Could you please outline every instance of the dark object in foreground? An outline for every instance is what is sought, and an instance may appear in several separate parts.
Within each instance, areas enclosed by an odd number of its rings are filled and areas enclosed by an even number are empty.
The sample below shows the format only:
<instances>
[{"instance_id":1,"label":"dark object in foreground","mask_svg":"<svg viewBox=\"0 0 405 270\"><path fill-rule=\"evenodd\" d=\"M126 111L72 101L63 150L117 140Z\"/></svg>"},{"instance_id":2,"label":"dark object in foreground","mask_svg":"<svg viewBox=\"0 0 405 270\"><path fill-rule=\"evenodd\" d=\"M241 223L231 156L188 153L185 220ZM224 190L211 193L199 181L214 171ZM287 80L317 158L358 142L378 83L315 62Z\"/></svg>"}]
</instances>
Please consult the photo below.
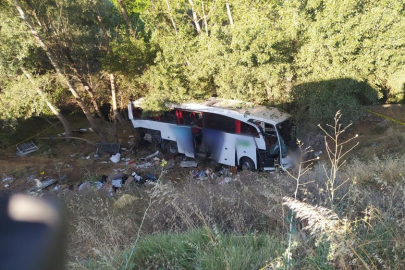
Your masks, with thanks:
<instances>
[{"instance_id":1,"label":"dark object in foreground","mask_svg":"<svg viewBox=\"0 0 405 270\"><path fill-rule=\"evenodd\" d=\"M4 197L0 199L0 269L37 270L55 270L64 269L65 245L65 237L64 218L61 207L54 202L40 198L19 194L8 197Z\"/></svg>"}]
</instances>

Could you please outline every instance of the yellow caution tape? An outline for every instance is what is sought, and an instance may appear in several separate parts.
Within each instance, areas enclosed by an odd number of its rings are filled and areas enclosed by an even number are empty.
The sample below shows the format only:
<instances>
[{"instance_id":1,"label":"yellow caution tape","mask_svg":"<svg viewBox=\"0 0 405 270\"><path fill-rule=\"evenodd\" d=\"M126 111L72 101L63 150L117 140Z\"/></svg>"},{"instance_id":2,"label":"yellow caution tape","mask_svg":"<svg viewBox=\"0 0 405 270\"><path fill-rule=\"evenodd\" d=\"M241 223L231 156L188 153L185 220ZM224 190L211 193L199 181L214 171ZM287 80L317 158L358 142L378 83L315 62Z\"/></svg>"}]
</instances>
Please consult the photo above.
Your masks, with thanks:
<instances>
[{"instance_id":1,"label":"yellow caution tape","mask_svg":"<svg viewBox=\"0 0 405 270\"><path fill-rule=\"evenodd\" d=\"M36 137L40 134L48 130L53 127L52 125L48 127L36 134L26 139L15 144L5 148L1 149L0 150L1 151L5 151L22 143L32 139ZM74 111L65 118L67 118L74 114L76 112ZM62 122L60 122L60 121L56 123L53 125L57 125Z\"/></svg>"},{"instance_id":2,"label":"yellow caution tape","mask_svg":"<svg viewBox=\"0 0 405 270\"><path fill-rule=\"evenodd\" d=\"M399 120L383 115L375 112L368 109L365 110L373 114L388 120L395 123L405 126L405 122L403 122Z\"/></svg>"}]
</instances>

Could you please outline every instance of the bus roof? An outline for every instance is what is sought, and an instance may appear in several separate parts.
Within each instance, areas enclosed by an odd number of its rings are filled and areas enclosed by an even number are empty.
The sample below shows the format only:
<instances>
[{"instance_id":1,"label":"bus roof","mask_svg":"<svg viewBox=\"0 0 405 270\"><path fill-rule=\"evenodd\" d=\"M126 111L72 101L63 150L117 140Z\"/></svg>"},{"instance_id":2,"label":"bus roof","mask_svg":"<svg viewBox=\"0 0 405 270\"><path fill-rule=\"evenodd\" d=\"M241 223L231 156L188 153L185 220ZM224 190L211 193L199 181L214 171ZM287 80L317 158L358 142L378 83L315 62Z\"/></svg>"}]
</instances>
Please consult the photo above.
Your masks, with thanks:
<instances>
[{"instance_id":1,"label":"bus roof","mask_svg":"<svg viewBox=\"0 0 405 270\"><path fill-rule=\"evenodd\" d=\"M245 122L250 119L257 120L269 123L275 125L284 121L290 118L290 115L287 113L274 107L269 107L261 105L254 105L253 103L240 101L236 100L230 100L215 98L210 98L204 101L196 103L172 104L167 104L168 107L173 109L178 108L188 110L192 110L204 112L215 113L228 116ZM134 105L138 107L142 107L142 103L143 99L134 102Z\"/></svg>"}]
</instances>

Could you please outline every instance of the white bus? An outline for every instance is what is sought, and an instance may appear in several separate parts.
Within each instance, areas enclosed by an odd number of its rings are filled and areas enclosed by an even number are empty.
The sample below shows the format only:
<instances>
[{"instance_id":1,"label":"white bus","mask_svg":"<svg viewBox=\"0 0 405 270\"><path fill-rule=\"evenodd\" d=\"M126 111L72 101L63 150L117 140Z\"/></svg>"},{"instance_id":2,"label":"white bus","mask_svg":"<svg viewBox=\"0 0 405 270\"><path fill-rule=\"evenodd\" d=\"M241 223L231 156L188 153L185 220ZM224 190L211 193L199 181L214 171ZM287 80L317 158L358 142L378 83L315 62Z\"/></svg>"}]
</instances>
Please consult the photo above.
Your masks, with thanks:
<instances>
[{"instance_id":1,"label":"white bus","mask_svg":"<svg viewBox=\"0 0 405 270\"><path fill-rule=\"evenodd\" d=\"M184 154L188 157L193 157L201 155L211 158L218 163L233 166L237 166L244 170L253 170L257 169L274 170L277 164L288 167L290 162L287 156L287 148L285 143L290 133L288 120L290 115L277 109L263 106L256 106L238 101L211 98L201 103L192 103L177 105L168 105L168 111L161 115L151 118L142 118L142 99L128 104L129 119L140 134L142 138L156 143L169 153L175 155L179 153Z\"/></svg>"}]
</instances>

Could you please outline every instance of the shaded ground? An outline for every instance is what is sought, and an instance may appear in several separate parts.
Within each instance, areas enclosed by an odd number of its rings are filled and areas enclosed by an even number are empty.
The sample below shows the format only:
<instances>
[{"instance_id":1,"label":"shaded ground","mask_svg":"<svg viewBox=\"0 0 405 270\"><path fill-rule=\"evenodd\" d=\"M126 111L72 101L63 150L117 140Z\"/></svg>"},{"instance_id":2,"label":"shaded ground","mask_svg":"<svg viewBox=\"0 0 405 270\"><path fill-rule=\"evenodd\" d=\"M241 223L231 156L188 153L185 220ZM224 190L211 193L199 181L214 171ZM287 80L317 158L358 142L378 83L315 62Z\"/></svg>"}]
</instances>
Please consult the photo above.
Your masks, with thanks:
<instances>
[{"instance_id":1,"label":"shaded ground","mask_svg":"<svg viewBox=\"0 0 405 270\"><path fill-rule=\"evenodd\" d=\"M122 173L129 174L135 171L144 175L148 173L158 176L161 170L160 164L162 159L168 160L175 159L174 167L169 170L165 178L170 181L177 182L185 181L194 169L186 169L179 166L184 157L182 156L175 157L159 154L159 161L155 161L154 166L146 169L137 169L136 166L145 162L141 158L155 152L156 148L149 144L139 146L136 133L129 124L124 126L118 124L118 136L121 147L128 150L122 151L122 160L116 164L111 162L108 155L95 158L96 148L84 142L76 140L69 142L62 140L35 140L40 150L25 157L16 157L14 147L2 153L0 160L0 180L7 176L12 176L14 181L0 182L0 192L23 192L35 185L35 178L41 180L53 178L58 180L58 184L66 188L71 185L76 186L81 182L90 181L98 181L102 175L109 175ZM390 121L366 111L368 109L380 114L405 122L405 108L400 105L386 105L382 106L372 106L366 107L362 118L344 135L348 138L355 134L359 135L359 146L355 148L352 154L363 160L371 159L374 155L381 156L389 154L401 153L405 152L405 126ZM317 151L323 151L321 158L326 159L322 132L308 135L307 142ZM78 116L74 116L72 129L89 128L85 118ZM199 159L199 170L214 169L217 165L208 160ZM76 133L75 136L97 142L97 136L90 131L86 133ZM57 136L55 128L50 128L40 136ZM105 124L104 129L108 134L112 128L112 124Z\"/></svg>"}]
</instances>

